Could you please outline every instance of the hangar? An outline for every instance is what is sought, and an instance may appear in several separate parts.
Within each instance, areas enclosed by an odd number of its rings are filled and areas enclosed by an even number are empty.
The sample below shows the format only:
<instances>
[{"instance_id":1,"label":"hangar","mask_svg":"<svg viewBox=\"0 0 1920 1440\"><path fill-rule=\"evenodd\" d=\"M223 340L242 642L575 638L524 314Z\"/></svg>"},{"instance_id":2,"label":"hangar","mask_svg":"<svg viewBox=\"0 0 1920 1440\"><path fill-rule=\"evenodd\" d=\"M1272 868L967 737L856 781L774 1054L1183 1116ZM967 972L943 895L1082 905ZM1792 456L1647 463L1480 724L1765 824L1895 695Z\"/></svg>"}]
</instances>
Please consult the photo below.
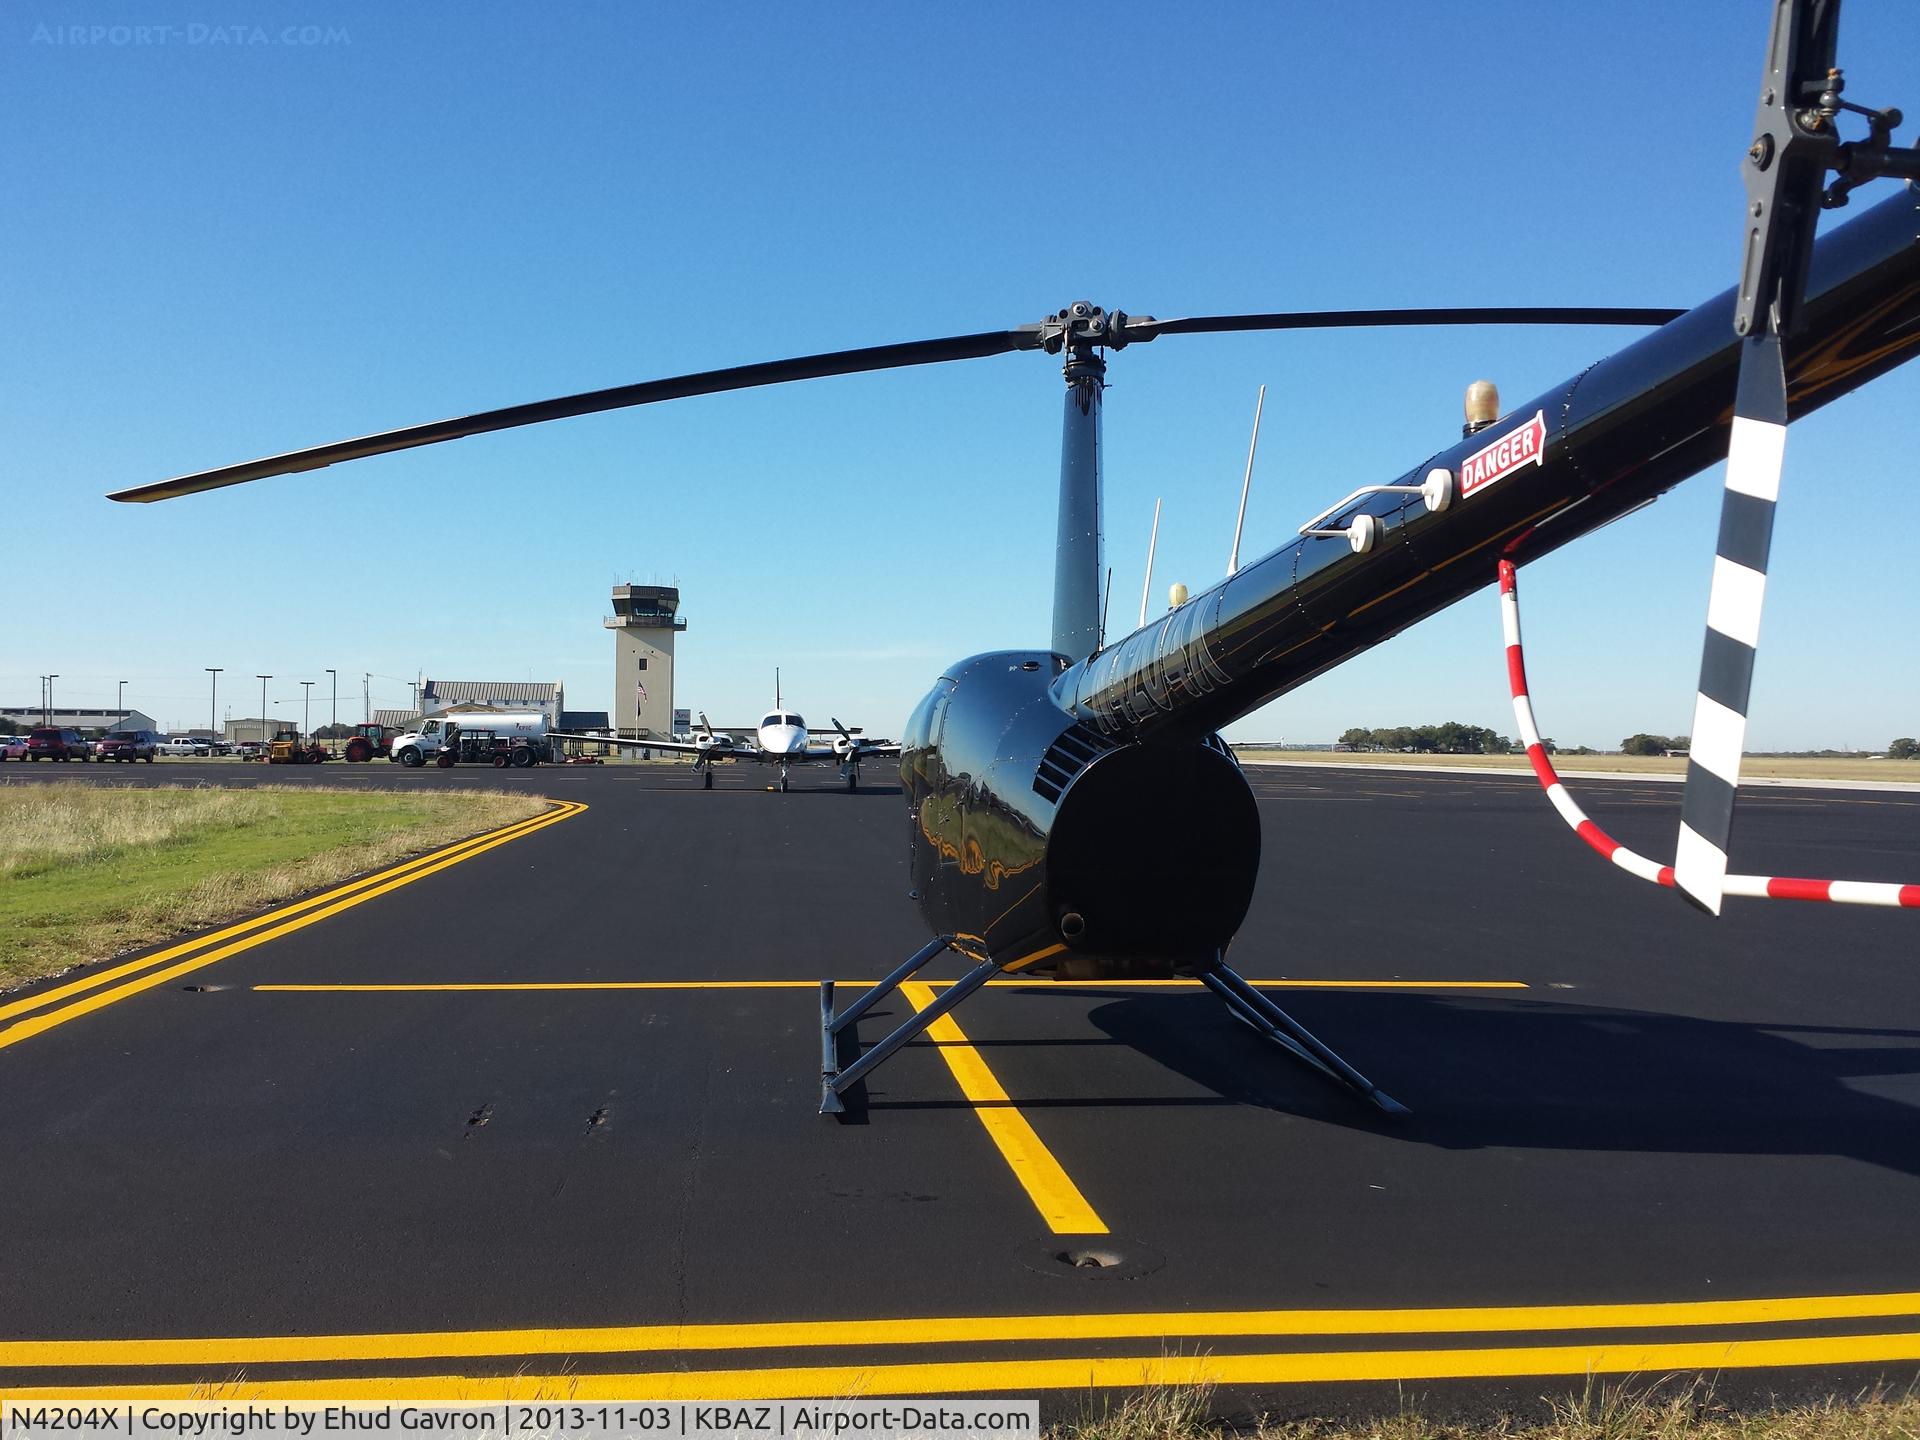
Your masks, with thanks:
<instances>
[{"instance_id":1,"label":"hangar","mask_svg":"<svg viewBox=\"0 0 1920 1440\"><path fill-rule=\"evenodd\" d=\"M18 729L24 731L43 724L86 731L145 730L158 730L159 726L153 718L135 709L53 709L50 713L40 704L29 706L0 706L0 718L12 723Z\"/></svg>"}]
</instances>

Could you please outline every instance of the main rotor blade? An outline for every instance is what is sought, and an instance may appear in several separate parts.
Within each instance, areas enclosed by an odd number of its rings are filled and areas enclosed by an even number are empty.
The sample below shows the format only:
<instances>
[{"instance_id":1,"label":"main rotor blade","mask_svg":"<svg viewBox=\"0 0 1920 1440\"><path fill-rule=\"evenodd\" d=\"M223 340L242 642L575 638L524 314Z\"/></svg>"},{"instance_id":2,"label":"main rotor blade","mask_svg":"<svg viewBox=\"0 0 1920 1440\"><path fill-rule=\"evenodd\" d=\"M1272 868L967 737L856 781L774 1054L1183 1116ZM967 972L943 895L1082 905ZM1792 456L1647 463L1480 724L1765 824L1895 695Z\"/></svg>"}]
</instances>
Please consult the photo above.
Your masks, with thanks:
<instances>
[{"instance_id":1,"label":"main rotor blade","mask_svg":"<svg viewBox=\"0 0 1920 1440\"><path fill-rule=\"evenodd\" d=\"M1603 307L1483 307L1344 310L1203 316L1162 320L1129 318L1124 330L1129 341L1150 340L1162 335L1353 327L1451 325L1663 325L1686 312L1678 309Z\"/></svg>"},{"instance_id":2,"label":"main rotor blade","mask_svg":"<svg viewBox=\"0 0 1920 1440\"><path fill-rule=\"evenodd\" d=\"M564 418L694 396L824 377L940 363L1039 348L1043 340L1038 326L841 351L684 375L487 411L313 447L113 492L107 498L124 502L150 502L275 476L327 467L334 463Z\"/></svg>"}]
</instances>

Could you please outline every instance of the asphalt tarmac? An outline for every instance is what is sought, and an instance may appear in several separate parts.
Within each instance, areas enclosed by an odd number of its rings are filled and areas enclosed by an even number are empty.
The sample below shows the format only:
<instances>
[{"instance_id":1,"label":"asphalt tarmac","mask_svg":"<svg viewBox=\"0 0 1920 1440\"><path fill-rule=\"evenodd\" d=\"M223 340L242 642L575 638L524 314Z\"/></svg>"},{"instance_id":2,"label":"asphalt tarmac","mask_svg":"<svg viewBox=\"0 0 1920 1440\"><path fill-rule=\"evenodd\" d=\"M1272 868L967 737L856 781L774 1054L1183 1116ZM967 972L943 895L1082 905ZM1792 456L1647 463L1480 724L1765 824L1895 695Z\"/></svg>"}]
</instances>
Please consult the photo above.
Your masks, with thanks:
<instances>
[{"instance_id":1,"label":"asphalt tarmac","mask_svg":"<svg viewBox=\"0 0 1920 1440\"><path fill-rule=\"evenodd\" d=\"M876 978L926 938L907 891L904 804L881 767L851 796L821 767L773 795L757 770L724 767L711 793L670 765L404 772L388 765L295 769L177 763L125 768L7 766L0 782L508 785L568 802L542 821L216 937L194 937L0 997L0 1394L262 1394L286 1398L744 1398L757 1395L1033 1393L1068 1414L1098 1388L1210 1377L1221 1407L1284 1414L1397 1408L1412 1395L1449 1410L1525 1409L1600 1376L1707 1372L1727 1397L1843 1393L1920 1376L1920 915L1834 906L1736 901L1717 923L1603 863L1568 833L1529 778L1252 768L1265 831L1260 889L1231 961L1414 1113L1383 1120L1244 1029L1205 991L1181 985L995 985L876 1073L850 1124L819 1117L818 980ZM1883 880L1920 879L1920 796L1769 789L1743 799L1733 864L1744 871ZM1648 854L1671 853L1678 787L1586 781L1574 791L1602 826ZM887 1001L860 1028L870 1043L931 992Z\"/></svg>"}]
</instances>

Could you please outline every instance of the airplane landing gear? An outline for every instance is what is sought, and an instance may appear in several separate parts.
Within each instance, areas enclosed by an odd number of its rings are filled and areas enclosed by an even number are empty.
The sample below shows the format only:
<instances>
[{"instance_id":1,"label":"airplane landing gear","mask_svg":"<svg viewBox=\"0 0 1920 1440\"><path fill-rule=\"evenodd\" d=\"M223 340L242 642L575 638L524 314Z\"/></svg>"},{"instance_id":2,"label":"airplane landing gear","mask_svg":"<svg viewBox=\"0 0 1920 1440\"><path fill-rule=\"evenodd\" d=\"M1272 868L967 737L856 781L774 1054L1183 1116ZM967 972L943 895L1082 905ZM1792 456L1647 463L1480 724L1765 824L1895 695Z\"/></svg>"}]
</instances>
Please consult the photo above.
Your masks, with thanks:
<instances>
[{"instance_id":1,"label":"airplane landing gear","mask_svg":"<svg viewBox=\"0 0 1920 1440\"><path fill-rule=\"evenodd\" d=\"M709 790L713 789L713 773L711 769L703 767L703 788Z\"/></svg>"},{"instance_id":2,"label":"airplane landing gear","mask_svg":"<svg viewBox=\"0 0 1920 1440\"><path fill-rule=\"evenodd\" d=\"M778 788L781 793L788 793L789 787L789 777L787 767L782 766L780 772Z\"/></svg>"}]
</instances>

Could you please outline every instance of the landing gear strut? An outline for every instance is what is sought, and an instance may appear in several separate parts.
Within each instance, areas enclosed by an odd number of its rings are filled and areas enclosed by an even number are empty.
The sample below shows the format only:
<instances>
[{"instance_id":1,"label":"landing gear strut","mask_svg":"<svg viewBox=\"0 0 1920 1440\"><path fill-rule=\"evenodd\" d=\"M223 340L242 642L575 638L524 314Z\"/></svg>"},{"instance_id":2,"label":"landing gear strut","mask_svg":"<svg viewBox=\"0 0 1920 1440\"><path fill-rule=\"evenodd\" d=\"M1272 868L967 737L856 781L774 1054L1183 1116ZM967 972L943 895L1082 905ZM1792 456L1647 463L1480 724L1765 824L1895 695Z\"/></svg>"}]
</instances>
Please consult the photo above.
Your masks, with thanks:
<instances>
[{"instance_id":1,"label":"landing gear strut","mask_svg":"<svg viewBox=\"0 0 1920 1440\"><path fill-rule=\"evenodd\" d=\"M780 793L787 793L789 789L789 774L787 765L781 765L778 786Z\"/></svg>"},{"instance_id":2,"label":"landing gear strut","mask_svg":"<svg viewBox=\"0 0 1920 1440\"><path fill-rule=\"evenodd\" d=\"M992 959L982 960L939 995L931 1005L909 1017L862 1054L855 1026L879 1002L955 944L953 935L935 938L843 1010L836 1011L833 980L821 981L822 1088L820 1114L842 1114L845 1094L894 1053L987 982L1001 968ZM1405 1116L1408 1109L1386 1094L1217 956L1208 965L1193 965L1183 971L1204 983L1238 1018L1287 1053L1388 1116ZM842 1066L843 1050L854 1057Z\"/></svg>"},{"instance_id":3,"label":"landing gear strut","mask_svg":"<svg viewBox=\"0 0 1920 1440\"><path fill-rule=\"evenodd\" d=\"M1385 1114L1398 1117L1409 1111L1389 1096L1218 957L1211 968L1198 971L1198 978L1240 1019L1258 1033L1338 1085L1344 1087Z\"/></svg>"}]
</instances>

